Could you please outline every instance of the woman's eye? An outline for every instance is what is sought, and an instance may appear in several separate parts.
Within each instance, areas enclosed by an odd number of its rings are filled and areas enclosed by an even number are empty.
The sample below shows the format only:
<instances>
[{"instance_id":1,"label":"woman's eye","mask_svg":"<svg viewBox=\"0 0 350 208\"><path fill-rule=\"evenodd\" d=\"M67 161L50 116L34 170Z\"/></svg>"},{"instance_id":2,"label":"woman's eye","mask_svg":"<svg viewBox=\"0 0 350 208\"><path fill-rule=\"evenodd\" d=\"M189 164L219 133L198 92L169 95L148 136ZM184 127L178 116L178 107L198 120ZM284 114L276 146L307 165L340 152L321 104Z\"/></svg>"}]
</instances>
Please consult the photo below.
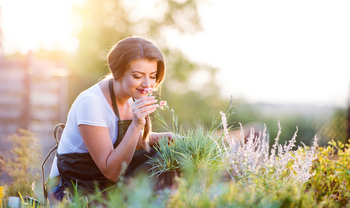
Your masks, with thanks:
<instances>
[{"instance_id":1,"label":"woman's eye","mask_svg":"<svg viewBox=\"0 0 350 208\"><path fill-rule=\"evenodd\" d=\"M140 76L134 75L132 76L136 79L140 79L142 77Z\"/></svg>"},{"instance_id":2,"label":"woman's eye","mask_svg":"<svg viewBox=\"0 0 350 208\"><path fill-rule=\"evenodd\" d=\"M151 79L156 79L156 76L150 76Z\"/></svg>"}]
</instances>

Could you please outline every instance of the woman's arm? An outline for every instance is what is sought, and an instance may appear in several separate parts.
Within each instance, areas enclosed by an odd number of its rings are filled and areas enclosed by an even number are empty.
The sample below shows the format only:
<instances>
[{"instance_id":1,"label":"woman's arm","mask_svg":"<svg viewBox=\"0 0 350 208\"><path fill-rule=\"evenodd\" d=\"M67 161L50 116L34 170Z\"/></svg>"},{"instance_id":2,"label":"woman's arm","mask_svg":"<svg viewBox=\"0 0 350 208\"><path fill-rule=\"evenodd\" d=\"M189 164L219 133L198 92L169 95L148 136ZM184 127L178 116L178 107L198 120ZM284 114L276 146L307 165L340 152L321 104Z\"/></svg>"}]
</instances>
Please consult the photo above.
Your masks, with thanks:
<instances>
[{"instance_id":1,"label":"woman's arm","mask_svg":"<svg viewBox=\"0 0 350 208\"><path fill-rule=\"evenodd\" d=\"M122 141L115 150L110 137L108 128L104 127L91 126L87 125L79 125L79 130L82 136L90 154L98 167L103 174L106 178L112 181L117 181L123 170L124 164L128 165L132 158L137 143L137 139L134 139L139 137L140 128L134 125L130 125Z\"/></svg>"},{"instance_id":2,"label":"woman's arm","mask_svg":"<svg viewBox=\"0 0 350 208\"><path fill-rule=\"evenodd\" d=\"M141 130L145 123L145 116L155 111L158 105L153 105L156 101L151 97L146 97L138 100L132 104L133 116L133 120L128 129L123 139L116 149L114 149L109 133L109 129L105 127L101 127L86 125L79 125L79 130L87 148L92 157L94 161L105 177L111 181L117 181L123 170L124 164L128 165L131 160L138 143L140 136Z\"/></svg>"},{"instance_id":3,"label":"woman's arm","mask_svg":"<svg viewBox=\"0 0 350 208\"><path fill-rule=\"evenodd\" d=\"M170 141L174 139L175 139L175 135L171 132L166 132L158 133L152 132L150 135L150 146L152 146L158 143L158 140L162 138L163 137L169 140Z\"/></svg>"},{"instance_id":4,"label":"woman's arm","mask_svg":"<svg viewBox=\"0 0 350 208\"><path fill-rule=\"evenodd\" d=\"M151 132L149 136L150 140L150 146L156 145L159 142L157 141L163 137L167 138L170 141L174 139L175 139L175 135L171 132L163 132L159 133ZM136 148L136 150L143 149L142 142L142 131L141 131L138 142Z\"/></svg>"},{"instance_id":5,"label":"woman's arm","mask_svg":"<svg viewBox=\"0 0 350 208\"><path fill-rule=\"evenodd\" d=\"M159 142L157 141L163 137L169 140L170 141L174 139L175 139L175 135L171 132L165 132L159 133L151 132L149 136L150 146L156 145ZM138 143L137 144L136 150L143 149L142 142L142 134L141 132Z\"/></svg>"}]
</instances>

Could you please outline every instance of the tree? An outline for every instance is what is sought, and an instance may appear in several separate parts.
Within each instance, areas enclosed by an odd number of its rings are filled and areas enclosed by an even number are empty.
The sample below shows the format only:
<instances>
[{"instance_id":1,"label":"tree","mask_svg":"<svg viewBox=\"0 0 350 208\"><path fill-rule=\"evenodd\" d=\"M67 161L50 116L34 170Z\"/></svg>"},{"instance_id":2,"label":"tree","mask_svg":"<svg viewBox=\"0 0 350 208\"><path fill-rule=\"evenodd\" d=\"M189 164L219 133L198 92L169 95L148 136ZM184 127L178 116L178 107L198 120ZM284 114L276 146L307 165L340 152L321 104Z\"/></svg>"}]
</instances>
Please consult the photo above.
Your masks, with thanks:
<instances>
[{"instance_id":1,"label":"tree","mask_svg":"<svg viewBox=\"0 0 350 208\"><path fill-rule=\"evenodd\" d=\"M208 127L211 123L213 116L220 111L222 100L218 92L219 89L214 80L216 69L206 65L199 65L188 60L179 49L170 49L167 42L167 38L163 34L170 30L180 34L188 33L193 33L201 30L200 19L198 13L198 7L201 2L200 0L190 0L186 1L166 0L157 1L154 6L158 15L146 16L137 16L132 6L128 5L127 1L111 0L103 0L99 1L91 0L86 0L84 3L75 5L74 11L74 18L78 26L75 31L79 41L79 47L74 58L69 65L72 70L72 75L70 80L71 92L70 98L74 100L78 93L95 83L97 79L109 72L107 65L106 58L109 49L118 41L128 36L139 35L147 38L153 41L164 53L168 70L165 83L162 88L162 99L167 100L170 107L174 109L179 116L180 123L184 123L185 128L201 123ZM204 71L210 74L210 79L203 83L200 90L194 90L190 89L193 76L200 71Z\"/></svg>"},{"instance_id":2,"label":"tree","mask_svg":"<svg viewBox=\"0 0 350 208\"><path fill-rule=\"evenodd\" d=\"M320 128L320 132L319 133L329 141L333 140L342 142L343 143L348 143L347 138L347 112L345 108L336 108L334 112L331 119Z\"/></svg>"}]
</instances>

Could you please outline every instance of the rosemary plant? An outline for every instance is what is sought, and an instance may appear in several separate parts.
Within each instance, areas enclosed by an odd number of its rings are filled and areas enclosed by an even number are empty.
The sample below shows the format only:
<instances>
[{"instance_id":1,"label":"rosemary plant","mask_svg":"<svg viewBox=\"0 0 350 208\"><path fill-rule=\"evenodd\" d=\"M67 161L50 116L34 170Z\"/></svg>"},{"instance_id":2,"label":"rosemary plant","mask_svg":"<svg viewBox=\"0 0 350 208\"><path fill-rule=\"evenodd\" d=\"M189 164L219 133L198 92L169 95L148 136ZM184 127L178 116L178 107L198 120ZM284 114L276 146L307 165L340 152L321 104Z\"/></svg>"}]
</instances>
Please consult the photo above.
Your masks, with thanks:
<instances>
[{"instance_id":1,"label":"rosemary plant","mask_svg":"<svg viewBox=\"0 0 350 208\"><path fill-rule=\"evenodd\" d=\"M165 121L163 115L156 111L156 118L160 120L162 127L168 131L172 132L176 135L176 139L171 142L164 138L160 139L157 145L154 146L158 156L150 158L151 159L147 162L152 165L152 176L160 174L167 171L174 171L197 170L201 168L207 169L218 170L222 166L219 149L218 150L216 144L210 137L210 131L205 131L203 127L199 127L194 130L189 130L186 135L183 132L181 126L179 126L177 117L173 109L170 110L166 105L164 109L168 111L172 117L172 128Z\"/></svg>"}]
</instances>

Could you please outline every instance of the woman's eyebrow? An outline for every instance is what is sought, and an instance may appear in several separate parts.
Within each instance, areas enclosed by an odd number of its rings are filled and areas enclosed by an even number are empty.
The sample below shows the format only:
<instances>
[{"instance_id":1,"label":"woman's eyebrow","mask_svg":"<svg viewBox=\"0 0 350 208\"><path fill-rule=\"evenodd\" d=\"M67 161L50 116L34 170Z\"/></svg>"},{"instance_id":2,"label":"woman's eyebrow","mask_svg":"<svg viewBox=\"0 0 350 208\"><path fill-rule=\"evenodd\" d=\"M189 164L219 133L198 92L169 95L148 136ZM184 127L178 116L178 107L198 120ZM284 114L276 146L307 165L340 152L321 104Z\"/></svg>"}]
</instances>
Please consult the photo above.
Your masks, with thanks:
<instances>
[{"instance_id":1,"label":"woman's eyebrow","mask_svg":"<svg viewBox=\"0 0 350 208\"><path fill-rule=\"evenodd\" d=\"M144 72L138 71L133 71L130 73L135 73L146 74ZM156 71L152 72L150 73L153 74L157 73L157 71Z\"/></svg>"}]
</instances>

